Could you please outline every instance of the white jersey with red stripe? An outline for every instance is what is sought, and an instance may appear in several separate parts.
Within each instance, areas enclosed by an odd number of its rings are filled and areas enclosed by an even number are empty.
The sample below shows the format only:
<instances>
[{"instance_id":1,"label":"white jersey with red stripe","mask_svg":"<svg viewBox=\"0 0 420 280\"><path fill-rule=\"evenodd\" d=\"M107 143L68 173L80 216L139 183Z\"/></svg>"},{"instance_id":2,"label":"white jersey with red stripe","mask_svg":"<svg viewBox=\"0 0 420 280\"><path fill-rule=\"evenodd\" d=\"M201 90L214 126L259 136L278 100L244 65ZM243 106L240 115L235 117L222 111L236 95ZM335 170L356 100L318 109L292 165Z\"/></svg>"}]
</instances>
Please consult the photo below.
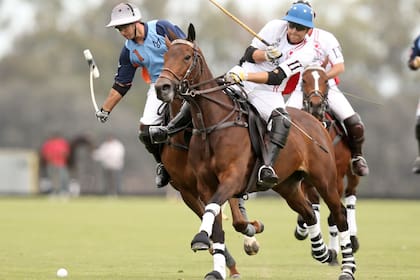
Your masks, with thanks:
<instances>
[{"instance_id":1,"label":"white jersey with red stripe","mask_svg":"<svg viewBox=\"0 0 420 280\"><path fill-rule=\"evenodd\" d=\"M306 39L302 42L298 44L289 44L287 37L287 21L277 19L269 22L262 28L258 35L267 42L277 47L277 49L284 55L274 62L268 62L256 63L244 62L242 66L247 72L255 72L272 71L280 66L287 76L280 85L274 85L260 84L252 82L244 82L245 91L250 92L254 90L277 92L284 94L289 94L294 91L299 81L300 73L303 71L304 67L314 62L315 55L314 48L311 41ZM267 46L261 42L258 38L254 38L251 43L251 46L261 50L266 50Z\"/></svg>"},{"instance_id":2,"label":"white jersey with red stripe","mask_svg":"<svg viewBox=\"0 0 420 280\"><path fill-rule=\"evenodd\" d=\"M331 33L325 30L317 28L313 28L309 34L309 39L312 43L315 49L316 53L316 59L322 63L328 56L328 61L326 67L327 73L331 69L332 65L340 63L344 63L344 58L341 47L338 41L335 36ZM338 85L339 81L338 77L329 80L330 86Z\"/></svg>"}]
</instances>

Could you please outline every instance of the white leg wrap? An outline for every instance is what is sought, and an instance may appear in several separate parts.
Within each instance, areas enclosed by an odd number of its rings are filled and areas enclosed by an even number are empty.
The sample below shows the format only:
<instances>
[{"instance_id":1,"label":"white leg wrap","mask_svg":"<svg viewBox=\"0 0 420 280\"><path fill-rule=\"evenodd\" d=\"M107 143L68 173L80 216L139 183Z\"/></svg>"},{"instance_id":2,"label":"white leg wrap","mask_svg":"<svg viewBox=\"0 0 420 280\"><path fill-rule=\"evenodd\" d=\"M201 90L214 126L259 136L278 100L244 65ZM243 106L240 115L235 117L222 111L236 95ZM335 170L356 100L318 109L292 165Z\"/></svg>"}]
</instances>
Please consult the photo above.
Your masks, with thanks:
<instances>
[{"instance_id":1,"label":"white leg wrap","mask_svg":"<svg viewBox=\"0 0 420 280\"><path fill-rule=\"evenodd\" d=\"M216 216L220 213L220 209L221 209L219 205L215 203L210 203L212 204L208 204L205 208L205 212L203 216L201 225L199 229L199 232L203 231L207 232L208 236L210 237L212 233L213 224Z\"/></svg>"},{"instance_id":2,"label":"white leg wrap","mask_svg":"<svg viewBox=\"0 0 420 280\"><path fill-rule=\"evenodd\" d=\"M321 224L320 209L320 204L312 204L312 207L315 213L317 219L317 223L320 228Z\"/></svg>"},{"instance_id":3,"label":"white leg wrap","mask_svg":"<svg viewBox=\"0 0 420 280\"><path fill-rule=\"evenodd\" d=\"M220 253L215 253L217 254L213 254L214 270L219 272L222 275L223 279L226 279L226 263L224 254ZM224 252L225 250L225 245L221 243L214 243L213 246L213 251L216 252L220 252L220 251Z\"/></svg>"},{"instance_id":4,"label":"white leg wrap","mask_svg":"<svg viewBox=\"0 0 420 280\"><path fill-rule=\"evenodd\" d=\"M350 239L350 235L349 231L345 231L343 232L339 232L340 246L344 247L348 244L351 243Z\"/></svg>"},{"instance_id":5,"label":"white leg wrap","mask_svg":"<svg viewBox=\"0 0 420 280\"><path fill-rule=\"evenodd\" d=\"M345 201L347 213L347 220L349 228L350 234L351 235L357 235L356 213L356 196L352 195L350 196L345 198Z\"/></svg>"},{"instance_id":6,"label":"white leg wrap","mask_svg":"<svg viewBox=\"0 0 420 280\"><path fill-rule=\"evenodd\" d=\"M337 226L333 225L335 226L329 226L329 248L334 250L338 253L340 249L338 231Z\"/></svg>"}]
</instances>

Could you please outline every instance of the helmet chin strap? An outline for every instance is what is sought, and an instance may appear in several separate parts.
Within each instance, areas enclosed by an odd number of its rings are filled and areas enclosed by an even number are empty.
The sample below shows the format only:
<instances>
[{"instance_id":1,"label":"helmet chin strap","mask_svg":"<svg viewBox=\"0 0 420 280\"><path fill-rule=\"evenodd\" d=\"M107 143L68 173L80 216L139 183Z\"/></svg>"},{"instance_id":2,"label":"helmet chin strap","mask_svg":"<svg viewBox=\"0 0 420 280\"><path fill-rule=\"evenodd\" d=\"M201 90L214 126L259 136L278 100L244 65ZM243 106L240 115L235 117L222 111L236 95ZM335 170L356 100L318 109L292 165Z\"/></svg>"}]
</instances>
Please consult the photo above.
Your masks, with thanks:
<instances>
[{"instance_id":1,"label":"helmet chin strap","mask_svg":"<svg viewBox=\"0 0 420 280\"><path fill-rule=\"evenodd\" d=\"M134 26L135 26L135 31L133 40L135 40L135 39L137 36L137 21Z\"/></svg>"}]
</instances>

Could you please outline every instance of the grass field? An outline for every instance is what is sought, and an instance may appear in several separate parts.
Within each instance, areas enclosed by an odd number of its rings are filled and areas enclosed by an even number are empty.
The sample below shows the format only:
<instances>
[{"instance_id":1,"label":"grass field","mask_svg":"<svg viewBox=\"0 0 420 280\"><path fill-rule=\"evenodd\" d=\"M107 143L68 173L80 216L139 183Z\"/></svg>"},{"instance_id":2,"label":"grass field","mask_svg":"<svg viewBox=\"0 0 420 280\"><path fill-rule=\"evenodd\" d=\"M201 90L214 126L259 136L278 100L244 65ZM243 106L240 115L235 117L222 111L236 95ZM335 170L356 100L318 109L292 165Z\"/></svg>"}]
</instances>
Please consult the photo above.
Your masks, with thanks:
<instances>
[{"instance_id":1,"label":"grass field","mask_svg":"<svg viewBox=\"0 0 420 280\"><path fill-rule=\"evenodd\" d=\"M212 270L212 259L207 252L191 252L190 241L199 228L199 220L181 201L158 198L100 198L90 197L65 200L44 198L0 198L0 279L56 279L57 268L64 267L69 271L68 279L171 279L202 279L206 273ZM356 255L357 268L356 277L361 280L380 279L420 279L420 225L417 219L420 215L420 202L395 200L359 200L357 206L360 248ZM225 222L227 244L237 263L243 279L320 279L324 280L338 279L339 268L320 264L311 258L309 241L296 241L293 236L295 215L281 198L258 198L246 202L250 218L257 217L265 223L265 232L258 236L261 248L257 256L247 256L243 251L242 236L232 230L231 219ZM323 217L328 213L324 204L321 210ZM323 228L327 222L323 219Z\"/></svg>"}]
</instances>

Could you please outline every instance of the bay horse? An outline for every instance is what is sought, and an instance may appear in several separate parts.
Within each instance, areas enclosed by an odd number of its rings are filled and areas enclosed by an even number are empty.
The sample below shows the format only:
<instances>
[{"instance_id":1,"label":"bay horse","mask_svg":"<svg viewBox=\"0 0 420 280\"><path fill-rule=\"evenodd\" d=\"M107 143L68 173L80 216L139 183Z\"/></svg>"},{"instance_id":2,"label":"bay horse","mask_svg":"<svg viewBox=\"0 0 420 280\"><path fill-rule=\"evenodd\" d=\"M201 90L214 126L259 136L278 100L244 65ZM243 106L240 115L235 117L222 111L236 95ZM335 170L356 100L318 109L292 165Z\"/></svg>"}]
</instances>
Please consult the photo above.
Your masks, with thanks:
<instances>
[{"instance_id":1,"label":"bay horse","mask_svg":"<svg viewBox=\"0 0 420 280\"><path fill-rule=\"evenodd\" d=\"M193 172L191 166L188 162L188 138L190 137L188 128L186 129L181 129L170 138L169 142L165 143L161 150L161 159L171 178L171 186L179 192L185 204L201 219L204 213L204 204L200 199L197 189L197 181ZM232 212L233 226L235 230L251 238L254 234L263 232L263 224L259 221L255 220L250 222L246 219L246 212L243 200L236 198L230 198L229 203ZM183 101L179 98L175 98L164 110L167 115L168 120L173 118L180 109ZM229 270L231 278L239 278L240 274L236 267L236 262L226 248L225 253L226 264ZM250 255L258 251L259 245L255 239L249 238L245 238L249 243L244 244L245 252Z\"/></svg>"},{"instance_id":2,"label":"bay horse","mask_svg":"<svg viewBox=\"0 0 420 280\"><path fill-rule=\"evenodd\" d=\"M205 204L205 210L199 230L191 242L191 250L208 250L210 246L209 236L213 241L213 270L205 276L206 280L226 278L224 254L225 246L220 210L224 202L233 197L257 190L256 188L247 189L248 182L256 176L250 176L258 159L253 150L247 123L247 114L242 110L238 100L226 95L212 74L201 51L196 44L194 26L189 24L187 39L175 39L165 54L162 72L155 84L158 98L165 102L172 102L176 96L181 96L190 104L193 127L193 133L189 147L188 161L197 180L197 190L201 199ZM280 182L272 189L284 198L292 209L302 216L308 227L313 257L320 262L332 262L335 252L327 249L311 205L304 195L300 187L301 180L305 179L315 186L329 208L338 227L340 236L340 244L342 248L342 265L339 280L353 280L356 267L348 231L345 208L342 204L336 188L336 170L332 142L327 132L318 120L308 113L297 109L291 109L289 113L293 121L286 147L282 149L274 166Z\"/></svg>"},{"instance_id":3,"label":"bay horse","mask_svg":"<svg viewBox=\"0 0 420 280\"><path fill-rule=\"evenodd\" d=\"M304 110L310 113L321 122L326 127L333 142L335 151L335 158L337 170L337 188L340 196L345 195L345 202L347 209L347 221L349 226L350 236L354 253L359 249L359 242L356 235L357 229L355 209L356 199L356 189L360 181L360 177L354 174L351 169L351 154L345 130L341 124L328 111L328 97L329 89L328 78L324 67L316 65L309 65L303 70L301 88L303 96L302 105ZM303 181L302 186L312 204L316 204L315 209L319 207L320 200L319 195L311 185ZM332 248L338 252L339 247L338 245L336 228L334 231L334 223L330 214L328 221L330 229L330 239L329 248ZM306 238L307 232L304 228L302 219L298 217L298 224L295 233L297 239L302 240ZM346 186L344 189L344 181L346 181ZM319 213L319 209L316 213Z\"/></svg>"}]
</instances>

